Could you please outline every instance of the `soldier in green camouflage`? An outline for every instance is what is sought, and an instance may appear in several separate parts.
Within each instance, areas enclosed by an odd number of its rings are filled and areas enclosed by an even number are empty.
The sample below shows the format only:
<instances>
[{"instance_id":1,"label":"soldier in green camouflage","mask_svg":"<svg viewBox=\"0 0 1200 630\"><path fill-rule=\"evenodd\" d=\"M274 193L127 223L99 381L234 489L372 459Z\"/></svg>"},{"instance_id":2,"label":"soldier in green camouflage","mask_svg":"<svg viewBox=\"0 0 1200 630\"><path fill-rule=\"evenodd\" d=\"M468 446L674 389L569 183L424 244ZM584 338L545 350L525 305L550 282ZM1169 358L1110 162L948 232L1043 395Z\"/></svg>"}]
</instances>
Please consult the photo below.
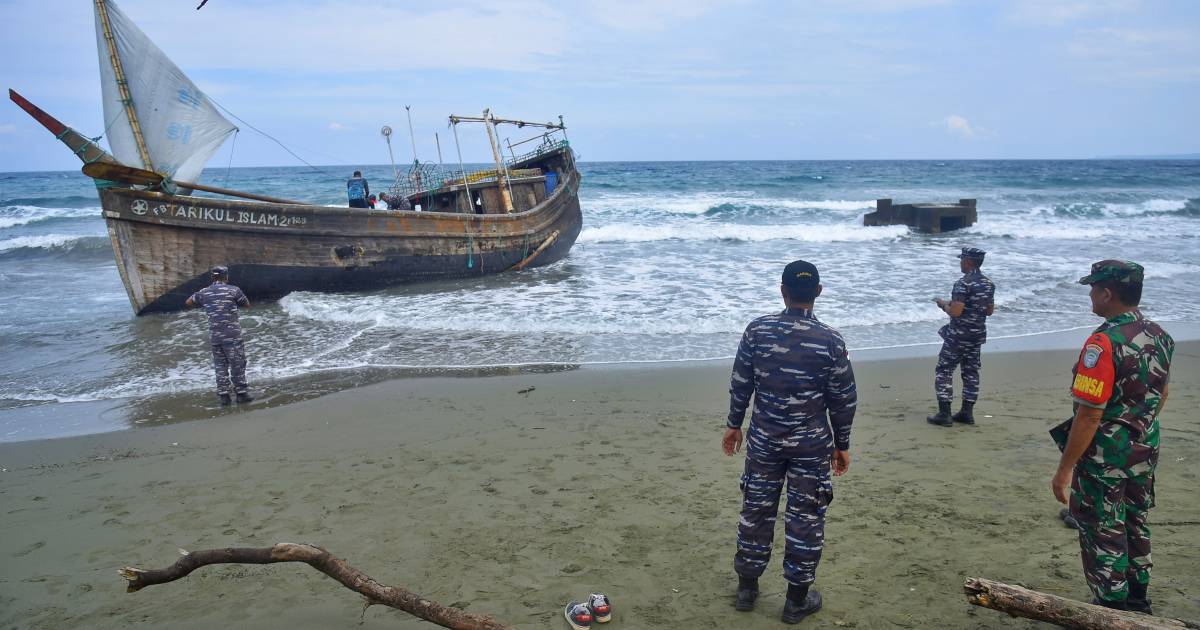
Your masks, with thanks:
<instances>
[{"instance_id":1,"label":"soldier in green camouflage","mask_svg":"<svg viewBox=\"0 0 1200 630\"><path fill-rule=\"evenodd\" d=\"M1085 577L1098 605L1151 614L1151 604L1147 593L1152 564L1147 511L1154 506L1154 474L1159 455L1160 427L1158 417L1167 399L1170 364L1174 348L1172 337L1139 310L1144 272L1141 266L1128 261L1106 260L1092 264L1091 273L1078 281L1089 286L1093 312L1106 320L1088 339L1073 370L1072 394L1075 408L1073 418L1050 431L1063 453L1050 487L1058 501L1068 503L1070 514L1077 522Z\"/></svg>"}]
</instances>

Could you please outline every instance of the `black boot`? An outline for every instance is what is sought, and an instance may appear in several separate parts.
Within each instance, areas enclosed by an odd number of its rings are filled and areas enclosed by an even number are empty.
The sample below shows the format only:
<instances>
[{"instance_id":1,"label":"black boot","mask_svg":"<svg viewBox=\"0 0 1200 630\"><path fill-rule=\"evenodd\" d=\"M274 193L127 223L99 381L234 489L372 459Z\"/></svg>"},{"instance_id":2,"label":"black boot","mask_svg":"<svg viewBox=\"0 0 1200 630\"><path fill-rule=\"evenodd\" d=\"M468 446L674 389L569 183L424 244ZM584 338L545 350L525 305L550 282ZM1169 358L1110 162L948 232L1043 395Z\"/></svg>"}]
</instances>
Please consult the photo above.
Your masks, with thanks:
<instances>
[{"instance_id":1,"label":"black boot","mask_svg":"<svg viewBox=\"0 0 1200 630\"><path fill-rule=\"evenodd\" d=\"M951 402L938 400L938 406L939 410L936 414L927 417L927 421L932 424L947 427L953 426L953 422L951 416Z\"/></svg>"},{"instance_id":2,"label":"black boot","mask_svg":"<svg viewBox=\"0 0 1200 630\"><path fill-rule=\"evenodd\" d=\"M1124 611L1129 609L1125 600L1101 600L1097 598L1094 598L1091 603L1100 606L1111 609Z\"/></svg>"},{"instance_id":3,"label":"black boot","mask_svg":"<svg viewBox=\"0 0 1200 630\"><path fill-rule=\"evenodd\" d=\"M740 575L735 605L735 610L742 612L747 612L753 610L758 594L758 582L757 578L748 578Z\"/></svg>"},{"instance_id":4,"label":"black boot","mask_svg":"<svg viewBox=\"0 0 1200 630\"><path fill-rule=\"evenodd\" d=\"M220 394L219 397L221 407L232 405L232 401L230 395L226 394Z\"/></svg>"},{"instance_id":5,"label":"black boot","mask_svg":"<svg viewBox=\"0 0 1200 630\"><path fill-rule=\"evenodd\" d=\"M960 411L952 416L952 421L974 426L975 422L973 415L974 402L963 401Z\"/></svg>"},{"instance_id":6,"label":"black boot","mask_svg":"<svg viewBox=\"0 0 1200 630\"><path fill-rule=\"evenodd\" d=\"M1149 615L1153 615L1151 604L1147 594L1148 584L1137 584L1131 582L1129 586L1129 594L1126 603L1128 610Z\"/></svg>"},{"instance_id":7,"label":"black boot","mask_svg":"<svg viewBox=\"0 0 1200 630\"><path fill-rule=\"evenodd\" d=\"M820 610L822 603L822 597L818 591L810 589L808 585L801 586L789 585L787 596L782 614L782 621L787 624L798 624L806 617Z\"/></svg>"},{"instance_id":8,"label":"black boot","mask_svg":"<svg viewBox=\"0 0 1200 630\"><path fill-rule=\"evenodd\" d=\"M247 393L237 393L236 399L239 404L246 404L252 402L255 398Z\"/></svg>"}]
</instances>

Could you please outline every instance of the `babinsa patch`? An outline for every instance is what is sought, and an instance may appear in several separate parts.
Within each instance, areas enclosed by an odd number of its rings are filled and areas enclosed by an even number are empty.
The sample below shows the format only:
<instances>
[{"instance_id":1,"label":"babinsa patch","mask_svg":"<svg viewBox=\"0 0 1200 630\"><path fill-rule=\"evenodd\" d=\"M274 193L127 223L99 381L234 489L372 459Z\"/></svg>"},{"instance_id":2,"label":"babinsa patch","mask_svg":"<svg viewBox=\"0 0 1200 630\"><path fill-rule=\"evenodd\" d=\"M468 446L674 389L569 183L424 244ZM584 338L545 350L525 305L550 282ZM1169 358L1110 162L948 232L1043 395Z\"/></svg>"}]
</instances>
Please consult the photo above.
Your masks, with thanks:
<instances>
[{"instance_id":1,"label":"babinsa patch","mask_svg":"<svg viewBox=\"0 0 1200 630\"><path fill-rule=\"evenodd\" d=\"M1096 366L1103 351L1101 346L1094 344L1086 344L1083 362L1085 367L1090 369Z\"/></svg>"}]
</instances>

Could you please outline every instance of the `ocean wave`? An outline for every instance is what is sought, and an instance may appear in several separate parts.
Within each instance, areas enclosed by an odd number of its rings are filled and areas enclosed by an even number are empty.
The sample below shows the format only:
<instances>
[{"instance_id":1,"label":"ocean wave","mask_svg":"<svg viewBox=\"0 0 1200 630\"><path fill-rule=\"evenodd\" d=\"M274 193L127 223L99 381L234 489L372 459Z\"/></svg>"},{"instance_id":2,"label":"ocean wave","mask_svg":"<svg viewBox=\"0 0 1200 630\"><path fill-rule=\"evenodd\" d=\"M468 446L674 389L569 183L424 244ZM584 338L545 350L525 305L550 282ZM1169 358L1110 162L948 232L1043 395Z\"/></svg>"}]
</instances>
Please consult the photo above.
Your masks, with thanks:
<instances>
[{"instance_id":1,"label":"ocean wave","mask_svg":"<svg viewBox=\"0 0 1200 630\"><path fill-rule=\"evenodd\" d=\"M604 195L584 200L585 210L604 213L613 212L646 211L680 215L725 215L738 213L749 214L798 210L841 213L860 213L874 209L876 200L855 200L831 199L811 200L762 196L747 191L726 191L722 192L701 192L684 195L656 195L638 194Z\"/></svg>"},{"instance_id":2,"label":"ocean wave","mask_svg":"<svg viewBox=\"0 0 1200 630\"><path fill-rule=\"evenodd\" d=\"M46 207L34 205L3 205L0 209L0 229L59 220L71 220L81 218L99 218L101 214L101 208L97 206L75 207Z\"/></svg>"},{"instance_id":3,"label":"ocean wave","mask_svg":"<svg viewBox=\"0 0 1200 630\"><path fill-rule=\"evenodd\" d=\"M33 236L22 236L0 241L0 260L29 259L44 257L60 257L82 259L100 259L110 257L112 253L109 237L88 235L46 234Z\"/></svg>"},{"instance_id":4,"label":"ocean wave","mask_svg":"<svg viewBox=\"0 0 1200 630\"><path fill-rule=\"evenodd\" d=\"M44 208L57 208L62 207L75 209L86 208L95 208L98 201L97 195L69 195L56 197L20 197L8 199L0 199L0 206L30 206Z\"/></svg>"},{"instance_id":5,"label":"ocean wave","mask_svg":"<svg viewBox=\"0 0 1200 630\"><path fill-rule=\"evenodd\" d=\"M1086 202L1057 203L1051 206L1039 206L1032 208L1035 215L1075 219L1114 218L1127 218L1145 216L1200 216L1200 199L1192 198L1190 199L1152 199L1136 203Z\"/></svg>"},{"instance_id":6,"label":"ocean wave","mask_svg":"<svg viewBox=\"0 0 1200 630\"><path fill-rule=\"evenodd\" d=\"M846 224L804 225L750 225L722 224L712 225L667 225L647 226L628 224L615 224L584 229L577 240L582 243L633 243L674 240L689 241L728 241L757 242L777 240L792 240L806 242L858 242L896 239L908 234L908 228L904 226L865 227Z\"/></svg>"}]
</instances>

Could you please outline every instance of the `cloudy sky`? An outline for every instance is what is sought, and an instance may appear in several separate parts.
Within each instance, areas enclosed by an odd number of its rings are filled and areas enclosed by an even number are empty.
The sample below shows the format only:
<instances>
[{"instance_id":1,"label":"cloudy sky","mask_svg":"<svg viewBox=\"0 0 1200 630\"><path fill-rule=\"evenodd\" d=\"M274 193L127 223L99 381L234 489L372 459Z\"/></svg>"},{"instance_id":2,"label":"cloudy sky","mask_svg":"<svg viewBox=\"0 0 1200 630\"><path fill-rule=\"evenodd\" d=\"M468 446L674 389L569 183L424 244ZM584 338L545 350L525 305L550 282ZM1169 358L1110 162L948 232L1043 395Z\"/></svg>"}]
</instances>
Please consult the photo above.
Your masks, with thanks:
<instances>
[{"instance_id":1,"label":"cloudy sky","mask_svg":"<svg viewBox=\"0 0 1200 630\"><path fill-rule=\"evenodd\" d=\"M478 115L485 106L505 117L548 120L564 114L572 142L585 160L1066 158L1200 152L1200 3L1189 0L811 0L791 2L747 0L447 0L432 2L385 0L213 0L196 12L197 0L118 0L121 7L211 98L315 164L383 164L389 158L378 128L387 123L400 131L397 159L410 160L403 106L412 105L419 157L434 160L436 130L450 159L446 114ZM95 136L104 128L91 0L0 0L0 76L5 84L81 131ZM13 104L0 104L0 171L77 169L76 159ZM231 156L233 165L295 165L297 159L244 125ZM480 128L460 127L467 160L487 159L485 136ZM232 149L228 142L212 163L228 164Z\"/></svg>"}]
</instances>

